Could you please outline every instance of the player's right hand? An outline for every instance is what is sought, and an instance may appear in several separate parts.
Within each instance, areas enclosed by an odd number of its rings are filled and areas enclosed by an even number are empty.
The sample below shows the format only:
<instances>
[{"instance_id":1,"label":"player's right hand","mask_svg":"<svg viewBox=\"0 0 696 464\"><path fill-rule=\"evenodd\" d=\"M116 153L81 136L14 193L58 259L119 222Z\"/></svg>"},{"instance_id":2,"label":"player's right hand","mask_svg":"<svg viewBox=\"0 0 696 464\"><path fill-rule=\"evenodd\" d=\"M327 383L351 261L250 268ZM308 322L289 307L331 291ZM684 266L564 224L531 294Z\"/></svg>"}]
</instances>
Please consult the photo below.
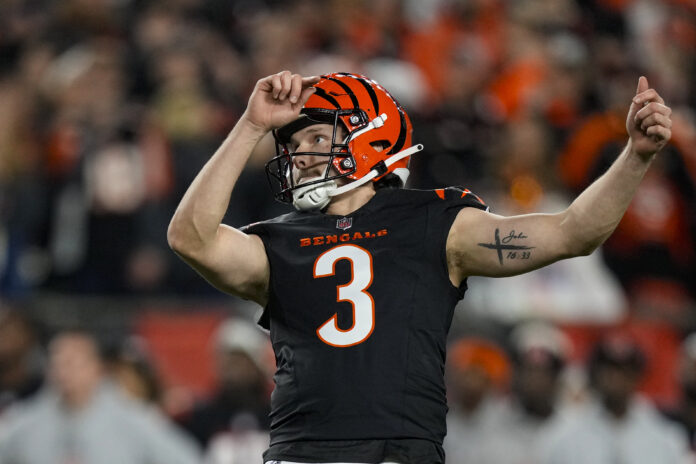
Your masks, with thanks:
<instances>
[{"instance_id":1,"label":"player's right hand","mask_svg":"<svg viewBox=\"0 0 696 464\"><path fill-rule=\"evenodd\" d=\"M283 126L298 118L301 109L314 90L313 85L320 80L319 76L302 77L298 74L294 74L286 70L261 79L257 82L249 100L247 108L242 118L244 118L255 127L264 132Z\"/></svg>"}]
</instances>

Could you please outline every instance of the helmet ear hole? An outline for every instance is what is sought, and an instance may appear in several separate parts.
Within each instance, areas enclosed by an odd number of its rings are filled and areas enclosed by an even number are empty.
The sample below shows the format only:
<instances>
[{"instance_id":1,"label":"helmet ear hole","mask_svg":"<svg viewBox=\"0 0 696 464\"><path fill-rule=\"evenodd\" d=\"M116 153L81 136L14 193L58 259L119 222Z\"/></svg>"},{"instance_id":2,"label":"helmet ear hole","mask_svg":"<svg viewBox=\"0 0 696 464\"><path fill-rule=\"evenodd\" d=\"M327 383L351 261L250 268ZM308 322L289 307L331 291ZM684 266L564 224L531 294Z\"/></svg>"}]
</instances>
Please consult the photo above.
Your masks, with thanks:
<instances>
[{"instance_id":1,"label":"helmet ear hole","mask_svg":"<svg viewBox=\"0 0 696 464\"><path fill-rule=\"evenodd\" d=\"M384 140L379 140L370 142L370 144L376 151L380 152L385 150L391 146L391 143L387 140L382 139Z\"/></svg>"}]
</instances>

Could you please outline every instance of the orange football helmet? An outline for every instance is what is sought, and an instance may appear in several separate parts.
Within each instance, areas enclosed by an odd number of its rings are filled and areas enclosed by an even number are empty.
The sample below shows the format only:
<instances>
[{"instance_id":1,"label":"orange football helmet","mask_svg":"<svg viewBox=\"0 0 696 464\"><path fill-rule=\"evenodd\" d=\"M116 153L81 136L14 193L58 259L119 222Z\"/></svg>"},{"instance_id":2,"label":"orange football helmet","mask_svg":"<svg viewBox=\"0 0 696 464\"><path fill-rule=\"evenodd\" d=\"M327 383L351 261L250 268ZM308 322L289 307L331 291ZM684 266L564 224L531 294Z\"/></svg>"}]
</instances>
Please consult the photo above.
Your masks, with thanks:
<instances>
[{"instance_id":1,"label":"orange football helmet","mask_svg":"<svg viewBox=\"0 0 696 464\"><path fill-rule=\"evenodd\" d=\"M327 205L332 197L352 189L369 181L375 182L392 174L400 186L404 185L408 176L410 155L422 149L422 145L412 146L412 126L408 115L398 102L378 83L362 75L346 73L334 73L321 76L321 80L314 85L315 91L309 98L300 112L300 118L274 131L276 142L276 156L267 163L266 172L276 199L286 203L293 203L299 210L320 209ZM333 124L333 134L330 153L293 152L287 147L293 133L314 124ZM302 155L327 156L328 161L324 177L295 186L292 173L294 156ZM339 124L343 126L348 134L344 140L336 140ZM335 179L346 178L352 181L338 188Z\"/></svg>"}]
</instances>

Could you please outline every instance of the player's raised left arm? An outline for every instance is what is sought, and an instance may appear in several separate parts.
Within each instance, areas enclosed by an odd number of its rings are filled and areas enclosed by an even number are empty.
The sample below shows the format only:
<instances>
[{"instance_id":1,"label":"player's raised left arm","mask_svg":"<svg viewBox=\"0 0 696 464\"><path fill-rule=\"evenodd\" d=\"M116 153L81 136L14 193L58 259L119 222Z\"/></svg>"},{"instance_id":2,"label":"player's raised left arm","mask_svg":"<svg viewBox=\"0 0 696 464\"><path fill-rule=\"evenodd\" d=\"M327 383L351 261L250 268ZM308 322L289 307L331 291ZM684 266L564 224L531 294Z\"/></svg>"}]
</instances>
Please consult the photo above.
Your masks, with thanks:
<instances>
[{"instance_id":1,"label":"player's raised left arm","mask_svg":"<svg viewBox=\"0 0 696 464\"><path fill-rule=\"evenodd\" d=\"M534 214L504 217L469 208L460 211L449 233L447 244L448 266L452 282L458 285L466 276L479 275L500 277L519 274L533 270L561 259L590 254L609 237L619 223L644 175L658 151L665 146L671 136L671 110L656 91L650 88L645 77L641 77L627 117L626 125L629 136L627 145L608 170L577 197L567 209L557 214Z\"/></svg>"}]
</instances>

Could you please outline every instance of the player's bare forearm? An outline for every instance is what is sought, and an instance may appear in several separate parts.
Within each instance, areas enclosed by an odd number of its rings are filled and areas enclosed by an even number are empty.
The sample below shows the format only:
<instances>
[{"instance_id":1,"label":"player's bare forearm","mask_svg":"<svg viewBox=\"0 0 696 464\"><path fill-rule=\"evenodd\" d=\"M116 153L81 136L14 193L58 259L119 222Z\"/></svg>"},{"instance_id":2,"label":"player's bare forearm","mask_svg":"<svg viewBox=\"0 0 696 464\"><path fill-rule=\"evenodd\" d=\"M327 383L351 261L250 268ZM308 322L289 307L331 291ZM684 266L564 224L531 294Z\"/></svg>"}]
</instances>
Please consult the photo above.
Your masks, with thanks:
<instances>
[{"instance_id":1,"label":"player's bare forearm","mask_svg":"<svg viewBox=\"0 0 696 464\"><path fill-rule=\"evenodd\" d=\"M572 256L589 254L602 244L613 232L618 225L633 197L635 192L648 169L653 158L643 159L634 152L630 142L617 159L605 173L588 187L578 196L564 213L563 223L564 229L569 234L574 245L572 252Z\"/></svg>"},{"instance_id":2,"label":"player's bare forearm","mask_svg":"<svg viewBox=\"0 0 696 464\"><path fill-rule=\"evenodd\" d=\"M197 175L182 199L170 223L167 236L171 248L188 264L220 290L260 302L265 301L265 288L268 266L263 247L258 237L252 237L221 223L228 206L232 190L250 154L264 133L242 118L216 152Z\"/></svg>"},{"instance_id":3,"label":"player's bare forearm","mask_svg":"<svg viewBox=\"0 0 696 464\"><path fill-rule=\"evenodd\" d=\"M590 254L609 237L621 220L655 155L667 142L671 136L670 110L655 90L649 88L646 78L641 77L627 117L628 144L610 168L575 199L566 210L557 214L538 214L504 217L473 210L463 210L458 214L448 236L447 250L449 273L455 285L468 275L481 275L499 277L525 273L561 259Z\"/></svg>"},{"instance_id":4,"label":"player's bare forearm","mask_svg":"<svg viewBox=\"0 0 696 464\"><path fill-rule=\"evenodd\" d=\"M184 195L170 223L168 231L168 240L171 247L181 255L193 257L215 242L218 237L218 229L227 210L232 190L252 151L264 133L242 118L215 153L198 174Z\"/></svg>"},{"instance_id":5,"label":"player's bare forearm","mask_svg":"<svg viewBox=\"0 0 696 464\"><path fill-rule=\"evenodd\" d=\"M605 173L578 196L565 213L563 223L576 247L573 254L589 254L606 240L615 229L629 205L635 192L648 169L657 152L663 148L671 137L671 110L655 90L649 87L646 77L641 77L627 116L626 127L629 137L628 144L606 173Z\"/></svg>"}]
</instances>

